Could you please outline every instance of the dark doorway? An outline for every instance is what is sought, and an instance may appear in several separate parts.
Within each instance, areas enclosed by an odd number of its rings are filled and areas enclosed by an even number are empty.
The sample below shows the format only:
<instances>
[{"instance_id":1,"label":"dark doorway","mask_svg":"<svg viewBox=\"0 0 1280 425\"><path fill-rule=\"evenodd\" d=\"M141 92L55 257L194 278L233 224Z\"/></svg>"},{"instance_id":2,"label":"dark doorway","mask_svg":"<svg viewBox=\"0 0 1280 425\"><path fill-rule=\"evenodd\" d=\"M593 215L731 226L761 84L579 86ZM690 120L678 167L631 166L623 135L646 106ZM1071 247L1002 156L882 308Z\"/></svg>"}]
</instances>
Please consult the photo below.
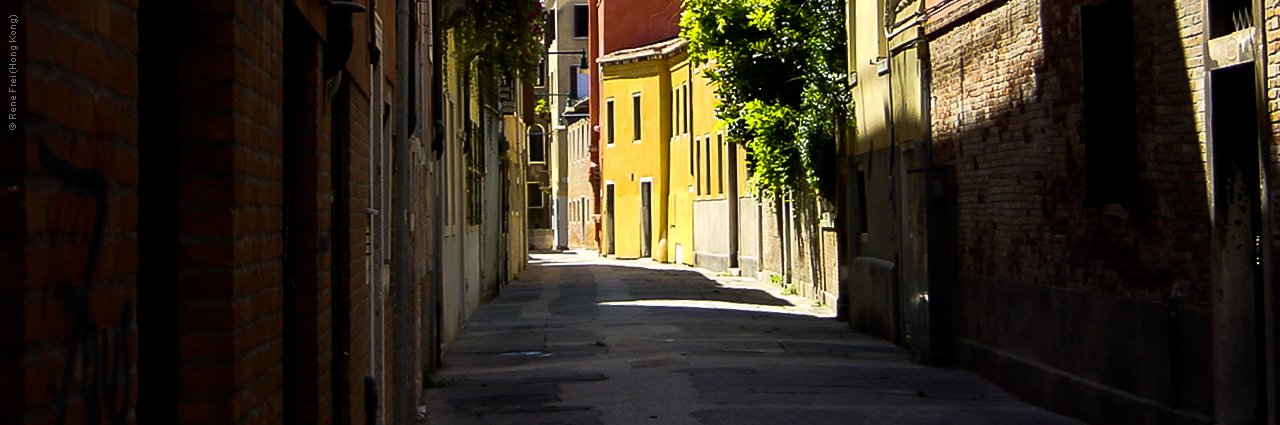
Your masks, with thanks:
<instances>
[{"instance_id":1,"label":"dark doorway","mask_svg":"<svg viewBox=\"0 0 1280 425\"><path fill-rule=\"evenodd\" d=\"M640 239L641 237L640 246L641 248L640 257L650 257L652 249L652 181L642 181L640 184Z\"/></svg>"},{"instance_id":2,"label":"dark doorway","mask_svg":"<svg viewBox=\"0 0 1280 425\"><path fill-rule=\"evenodd\" d=\"M298 293L295 280L298 269L298 258L302 253L296 240L301 219L295 196L298 188L300 170L298 164L300 127L304 112L302 99L307 91L302 85L307 81L313 81L315 77L307 78L306 72L315 72L315 38L305 17L294 6L286 5L285 11L283 47L283 96L282 115L284 124L282 128L282 222L283 262L281 281L283 328L282 332L283 422L288 424L297 423L299 381L298 370Z\"/></svg>"},{"instance_id":3,"label":"dark doorway","mask_svg":"<svg viewBox=\"0 0 1280 425\"><path fill-rule=\"evenodd\" d=\"M615 186L612 184L606 184L605 206L606 212L605 222L606 254L611 255L616 254L616 248L614 227L615 215Z\"/></svg>"},{"instance_id":4,"label":"dark doorway","mask_svg":"<svg viewBox=\"0 0 1280 425\"><path fill-rule=\"evenodd\" d=\"M179 135L179 44L173 41L180 38L180 24L184 3L167 0L143 0L138 7L138 177L137 244L139 252L138 259L136 319L138 349L137 364L138 394L136 417L146 423L178 423L178 367L179 325L180 309L179 286L172 281L178 275L179 229L177 220L173 220L174 208L183 208L178 202L179 182L182 176L174 159L179 158L182 142L173 140Z\"/></svg>"},{"instance_id":5,"label":"dark doorway","mask_svg":"<svg viewBox=\"0 0 1280 425\"><path fill-rule=\"evenodd\" d=\"M332 101L330 128L331 141L330 170L331 187L334 192L334 200L330 216L333 249L331 277L332 335L330 371L334 424L345 424L350 422L347 405L350 392L348 374L350 358L351 323L350 316L351 305L350 268L350 195L347 184L351 181L350 170L350 116L351 102L349 76L344 69L335 78L339 87Z\"/></svg>"},{"instance_id":6,"label":"dark doorway","mask_svg":"<svg viewBox=\"0 0 1280 425\"><path fill-rule=\"evenodd\" d=\"M1254 63L1248 63L1210 71L1209 107L1211 162L1213 189L1215 287L1212 292L1215 354L1215 407L1218 422L1226 424L1264 423L1266 386L1262 377L1266 376L1263 307L1263 278L1260 248L1262 226L1260 161Z\"/></svg>"}]
</instances>

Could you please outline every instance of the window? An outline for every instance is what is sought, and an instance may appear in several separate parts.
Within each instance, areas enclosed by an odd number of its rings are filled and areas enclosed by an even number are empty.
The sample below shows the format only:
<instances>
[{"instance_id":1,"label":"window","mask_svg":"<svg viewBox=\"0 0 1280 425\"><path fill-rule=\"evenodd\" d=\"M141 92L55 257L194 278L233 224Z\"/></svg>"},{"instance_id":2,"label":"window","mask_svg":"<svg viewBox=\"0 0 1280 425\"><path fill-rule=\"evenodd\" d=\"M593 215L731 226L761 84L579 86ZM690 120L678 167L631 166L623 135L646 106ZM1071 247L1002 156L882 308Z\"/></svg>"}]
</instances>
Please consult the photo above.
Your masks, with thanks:
<instances>
[{"instance_id":1,"label":"window","mask_svg":"<svg viewBox=\"0 0 1280 425\"><path fill-rule=\"evenodd\" d=\"M691 86L686 82L683 92L684 92L683 96L686 107L684 108L685 114L684 125L685 123L685 133L692 134L692 127Z\"/></svg>"},{"instance_id":2,"label":"window","mask_svg":"<svg viewBox=\"0 0 1280 425\"><path fill-rule=\"evenodd\" d=\"M614 99L611 98L606 100L606 111L607 143L610 147L615 144L615 106Z\"/></svg>"},{"instance_id":3,"label":"window","mask_svg":"<svg viewBox=\"0 0 1280 425\"><path fill-rule=\"evenodd\" d=\"M724 149L723 136L722 133L717 135L716 141L717 147L717 162L718 194L724 194L724 173L725 169L724 158Z\"/></svg>"},{"instance_id":4,"label":"window","mask_svg":"<svg viewBox=\"0 0 1280 425\"><path fill-rule=\"evenodd\" d=\"M1137 198L1138 186L1136 112L1132 19L1132 6L1128 0L1110 0L1097 5L1081 7L1082 90L1086 177L1085 203L1092 205L1102 205L1132 201Z\"/></svg>"},{"instance_id":5,"label":"window","mask_svg":"<svg viewBox=\"0 0 1280 425\"><path fill-rule=\"evenodd\" d=\"M677 87L673 92L671 112L672 112L671 118L671 122L674 130L679 128L679 123L678 118L680 113L679 110L679 91ZM672 131L672 139L678 137L678 131Z\"/></svg>"},{"instance_id":6,"label":"window","mask_svg":"<svg viewBox=\"0 0 1280 425\"><path fill-rule=\"evenodd\" d=\"M633 141L637 143L641 141L641 97L640 93L635 93L632 95L633 101Z\"/></svg>"},{"instance_id":7,"label":"window","mask_svg":"<svg viewBox=\"0 0 1280 425\"><path fill-rule=\"evenodd\" d=\"M556 37L556 15L554 10L546 10L544 13L544 47L550 47Z\"/></svg>"},{"instance_id":8,"label":"window","mask_svg":"<svg viewBox=\"0 0 1280 425\"><path fill-rule=\"evenodd\" d=\"M702 181L696 170L701 168L702 154L701 144L702 142L700 138L691 139L694 151L693 160L690 167L695 167L695 171L693 173L695 178L696 194L701 196L702 192Z\"/></svg>"},{"instance_id":9,"label":"window","mask_svg":"<svg viewBox=\"0 0 1280 425\"><path fill-rule=\"evenodd\" d=\"M858 211L859 229L860 233L864 235L868 233L867 202L868 197L866 193L866 172L862 163L857 164L856 184L855 182L858 198L857 205Z\"/></svg>"},{"instance_id":10,"label":"window","mask_svg":"<svg viewBox=\"0 0 1280 425\"><path fill-rule=\"evenodd\" d=\"M589 22L588 18L589 14L589 10L587 4L575 4L573 7L573 20L574 18L573 35L574 38L587 38L589 34Z\"/></svg>"},{"instance_id":11,"label":"window","mask_svg":"<svg viewBox=\"0 0 1280 425\"><path fill-rule=\"evenodd\" d=\"M708 144L704 152L707 152L707 174L707 195L712 195L712 134L707 134L707 136L703 136L703 142Z\"/></svg>"},{"instance_id":12,"label":"window","mask_svg":"<svg viewBox=\"0 0 1280 425\"><path fill-rule=\"evenodd\" d=\"M689 139L689 154L688 158L690 175L696 175L696 146L697 142L693 139Z\"/></svg>"},{"instance_id":13,"label":"window","mask_svg":"<svg viewBox=\"0 0 1280 425\"><path fill-rule=\"evenodd\" d=\"M528 193L527 197L528 208L544 208L543 192L540 188L538 183L527 183Z\"/></svg>"},{"instance_id":14,"label":"window","mask_svg":"<svg viewBox=\"0 0 1280 425\"><path fill-rule=\"evenodd\" d=\"M544 135L540 130L536 130L529 133L529 162L546 162L546 153Z\"/></svg>"},{"instance_id":15,"label":"window","mask_svg":"<svg viewBox=\"0 0 1280 425\"><path fill-rule=\"evenodd\" d=\"M569 90L569 98L571 103L575 100L580 99L589 95L590 74L584 73L580 66L575 64L569 66L570 83Z\"/></svg>"},{"instance_id":16,"label":"window","mask_svg":"<svg viewBox=\"0 0 1280 425\"><path fill-rule=\"evenodd\" d=\"M586 71L582 70L578 65L573 65L571 69L574 83L573 87L576 93L573 99L580 99L590 95L590 74Z\"/></svg>"},{"instance_id":17,"label":"window","mask_svg":"<svg viewBox=\"0 0 1280 425\"><path fill-rule=\"evenodd\" d=\"M683 86L681 86L676 88L676 95L673 100L676 104L672 111L674 115L673 120L676 129L675 134L683 134L683 123L682 118L684 113L683 110L683 97L684 93Z\"/></svg>"},{"instance_id":18,"label":"window","mask_svg":"<svg viewBox=\"0 0 1280 425\"><path fill-rule=\"evenodd\" d=\"M546 86L547 67L545 59L540 59L538 63L536 77L535 86Z\"/></svg>"}]
</instances>

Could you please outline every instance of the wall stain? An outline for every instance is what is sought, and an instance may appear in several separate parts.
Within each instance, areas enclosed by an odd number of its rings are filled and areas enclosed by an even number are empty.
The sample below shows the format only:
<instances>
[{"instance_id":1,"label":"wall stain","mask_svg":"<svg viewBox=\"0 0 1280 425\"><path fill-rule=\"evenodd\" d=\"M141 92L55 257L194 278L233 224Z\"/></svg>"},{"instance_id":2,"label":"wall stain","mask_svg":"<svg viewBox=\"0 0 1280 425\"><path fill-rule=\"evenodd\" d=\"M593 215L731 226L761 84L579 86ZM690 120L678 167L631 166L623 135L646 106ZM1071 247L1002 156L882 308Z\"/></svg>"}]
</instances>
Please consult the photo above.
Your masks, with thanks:
<instances>
[{"instance_id":1,"label":"wall stain","mask_svg":"<svg viewBox=\"0 0 1280 425\"><path fill-rule=\"evenodd\" d=\"M83 423L106 423L123 425L128 423L131 389L129 336L134 323L132 300L125 300L119 319L114 325L100 330L92 315L88 285L92 278L103 236L107 211L107 182L100 170L78 168L51 152L42 140L38 145L41 166L71 193L91 200L95 203L94 222L80 284L65 281L58 292L63 301L63 307L70 317L72 329L71 335L66 341L66 357L60 382L55 389L51 386L56 406L56 424L67 424L70 413L68 407L74 395L79 395L83 405Z\"/></svg>"}]
</instances>

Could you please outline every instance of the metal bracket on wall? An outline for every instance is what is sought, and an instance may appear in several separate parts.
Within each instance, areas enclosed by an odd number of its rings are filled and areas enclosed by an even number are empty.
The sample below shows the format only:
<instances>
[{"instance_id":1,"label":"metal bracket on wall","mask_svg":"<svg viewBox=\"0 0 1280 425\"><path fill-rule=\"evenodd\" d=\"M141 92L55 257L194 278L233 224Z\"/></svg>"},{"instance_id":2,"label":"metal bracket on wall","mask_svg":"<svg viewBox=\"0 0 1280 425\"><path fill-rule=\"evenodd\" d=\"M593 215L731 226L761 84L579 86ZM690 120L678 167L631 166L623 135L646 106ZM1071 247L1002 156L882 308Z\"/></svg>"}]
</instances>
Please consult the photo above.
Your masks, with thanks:
<instances>
[{"instance_id":1,"label":"metal bracket on wall","mask_svg":"<svg viewBox=\"0 0 1280 425\"><path fill-rule=\"evenodd\" d=\"M1255 54L1255 31L1253 27L1249 27L1224 36L1208 40L1208 60L1206 64L1210 71L1253 62Z\"/></svg>"}]
</instances>

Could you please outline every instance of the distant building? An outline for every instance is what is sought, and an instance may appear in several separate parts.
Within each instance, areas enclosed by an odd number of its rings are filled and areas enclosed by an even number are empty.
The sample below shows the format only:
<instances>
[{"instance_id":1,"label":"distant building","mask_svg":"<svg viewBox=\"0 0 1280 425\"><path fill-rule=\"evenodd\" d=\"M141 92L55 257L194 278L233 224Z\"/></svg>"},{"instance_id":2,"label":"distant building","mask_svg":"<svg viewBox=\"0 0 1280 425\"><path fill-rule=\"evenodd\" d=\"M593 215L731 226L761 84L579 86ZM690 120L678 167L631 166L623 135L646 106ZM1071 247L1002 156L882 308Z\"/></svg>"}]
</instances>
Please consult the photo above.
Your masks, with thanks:
<instances>
[{"instance_id":1,"label":"distant building","mask_svg":"<svg viewBox=\"0 0 1280 425\"><path fill-rule=\"evenodd\" d=\"M598 249L595 230L600 221L600 215L596 213L596 201L592 182L599 180L600 167L592 159L595 155L594 148L590 143L591 128L588 116L588 99L584 98L579 100L571 109L566 109L565 117L569 124L565 134L567 142L569 163L568 168L569 236L569 248L594 250Z\"/></svg>"},{"instance_id":2,"label":"distant building","mask_svg":"<svg viewBox=\"0 0 1280 425\"><path fill-rule=\"evenodd\" d=\"M571 110L578 101L588 98L590 91L590 75L586 49L588 44L590 11L586 1L570 0L557 0L547 5L550 23L547 62L547 92L544 98L550 110L549 133L550 137L549 170L554 236L556 249L569 249L570 222L576 218L575 209L580 201L570 199L569 188L571 179L581 179L587 176L570 176L570 163L569 124L583 117Z\"/></svg>"},{"instance_id":3,"label":"distant building","mask_svg":"<svg viewBox=\"0 0 1280 425\"><path fill-rule=\"evenodd\" d=\"M589 31L587 51L591 78L589 89L591 130L591 144L594 154L592 159L602 170L606 167L599 155L603 153L601 140L603 128L602 124L604 103L601 94L602 84L601 71L597 61L600 57L623 49L634 48L674 38L679 34L679 20L682 3L678 0L611 0L606 2L588 1L590 12L588 25ZM595 214L603 216L605 195L603 181L592 181L595 192ZM597 224L596 235L602 256L610 248L604 244L604 219Z\"/></svg>"},{"instance_id":4,"label":"distant building","mask_svg":"<svg viewBox=\"0 0 1280 425\"><path fill-rule=\"evenodd\" d=\"M667 261L668 201L669 186L667 172L670 168L670 92L668 59L685 47L684 41L677 38L638 48L620 50L600 58L604 107L602 131L604 135L601 153L604 187L604 240L605 254L626 258L652 258L657 261Z\"/></svg>"}]
</instances>

